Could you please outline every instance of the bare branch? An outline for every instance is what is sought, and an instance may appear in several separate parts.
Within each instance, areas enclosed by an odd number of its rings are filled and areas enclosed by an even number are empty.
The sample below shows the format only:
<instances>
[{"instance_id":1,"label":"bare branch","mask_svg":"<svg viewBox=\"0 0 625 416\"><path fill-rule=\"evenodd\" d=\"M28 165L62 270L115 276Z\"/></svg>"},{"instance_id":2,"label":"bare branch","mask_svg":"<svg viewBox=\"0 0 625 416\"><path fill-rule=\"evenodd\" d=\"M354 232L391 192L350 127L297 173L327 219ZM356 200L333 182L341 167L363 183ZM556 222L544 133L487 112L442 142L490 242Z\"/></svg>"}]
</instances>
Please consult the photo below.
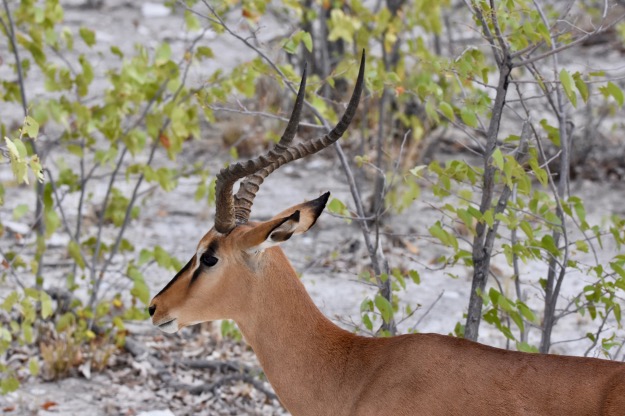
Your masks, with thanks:
<instances>
[{"instance_id":1,"label":"bare branch","mask_svg":"<svg viewBox=\"0 0 625 416\"><path fill-rule=\"evenodd\" d=\"M271 113L249 110L241 104L241 109L236 109L230 108L211 105L207 105L207 107L214 111L221 112L233 113L237 114L246 115L256 116L269 119L273 119L288 122L289 120L288 118L275 115ZM324 127L318 124L314 124L300 121L299 126L325 131Z\"/></svg>"}]
</instances>

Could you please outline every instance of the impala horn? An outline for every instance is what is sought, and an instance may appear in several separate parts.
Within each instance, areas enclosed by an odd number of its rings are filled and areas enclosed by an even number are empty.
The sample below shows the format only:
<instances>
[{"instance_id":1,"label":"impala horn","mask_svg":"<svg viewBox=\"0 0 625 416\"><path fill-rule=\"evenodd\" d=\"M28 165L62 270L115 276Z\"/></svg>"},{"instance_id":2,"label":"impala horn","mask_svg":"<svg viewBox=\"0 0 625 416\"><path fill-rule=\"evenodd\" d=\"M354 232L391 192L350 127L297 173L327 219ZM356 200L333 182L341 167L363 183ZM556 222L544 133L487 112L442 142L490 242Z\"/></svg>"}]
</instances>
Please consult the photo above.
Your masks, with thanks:
<instances>
[{"instance_id":1,"label":"impala horn","mask_svg":"<svg viewBox=\"0 0 625 416\"><path fill-rule=\"evenodd\" d=\"M235 164L222 169L217 176L216 187L216 206L215 229L222 234L227 234L239 224L243 224L248 221L254 198L265 178L278 168L288 163L315 153L327 147L335 142L343 135L353 118L358 106L364 83L365 54L363 50L357 81L348 105L340 121L328 134L309 141L290 145L296 133L304 101L306 80L306 69L305 69L292 113L286 128L279 142L270 150L257 158ZM241 184L236 196L232 195L233 187L237 180L245 178Z\"/></svg>"}]
</instances>

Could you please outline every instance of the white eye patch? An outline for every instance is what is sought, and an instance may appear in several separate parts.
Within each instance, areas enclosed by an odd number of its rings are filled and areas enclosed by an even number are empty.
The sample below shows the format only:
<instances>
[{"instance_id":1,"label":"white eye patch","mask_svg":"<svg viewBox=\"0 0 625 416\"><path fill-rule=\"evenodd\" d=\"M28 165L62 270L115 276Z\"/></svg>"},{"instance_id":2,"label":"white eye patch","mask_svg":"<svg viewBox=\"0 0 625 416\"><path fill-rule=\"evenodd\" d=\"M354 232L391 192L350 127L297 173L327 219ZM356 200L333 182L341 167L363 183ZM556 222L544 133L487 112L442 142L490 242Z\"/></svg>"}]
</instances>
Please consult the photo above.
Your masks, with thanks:
<instances>
[{"instance_id":1,"label":"white eye patch","mask_svg":"<svg viewBox=\"0 0 625 416\"><path fill-rule=\"evenodd\" d=\"M196 252L195 256L196 260L195 263L194 272L200 265L200 258L203 253L206 249L207 248L203 246L199 246Z\"/></svg>"}]
</instances>

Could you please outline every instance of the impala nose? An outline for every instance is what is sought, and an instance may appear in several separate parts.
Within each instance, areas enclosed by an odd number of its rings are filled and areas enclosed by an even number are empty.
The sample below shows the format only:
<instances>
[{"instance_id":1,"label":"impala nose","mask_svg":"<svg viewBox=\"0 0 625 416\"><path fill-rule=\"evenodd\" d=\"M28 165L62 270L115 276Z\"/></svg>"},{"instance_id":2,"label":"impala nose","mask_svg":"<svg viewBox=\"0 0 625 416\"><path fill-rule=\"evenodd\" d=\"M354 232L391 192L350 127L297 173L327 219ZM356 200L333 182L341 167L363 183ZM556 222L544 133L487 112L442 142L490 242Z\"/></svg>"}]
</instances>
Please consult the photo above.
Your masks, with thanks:
<instances>
[{"instance_id":1,"label":"impala nose","mask_svg":"<svg viewBox=\"0 0 625 416\"><path fill-rule=\"evenodd\" d=\"M149 306L148 311L151 318L154 314L156 309L156 305L153 305Z\"/></svg>"}]
</instances>

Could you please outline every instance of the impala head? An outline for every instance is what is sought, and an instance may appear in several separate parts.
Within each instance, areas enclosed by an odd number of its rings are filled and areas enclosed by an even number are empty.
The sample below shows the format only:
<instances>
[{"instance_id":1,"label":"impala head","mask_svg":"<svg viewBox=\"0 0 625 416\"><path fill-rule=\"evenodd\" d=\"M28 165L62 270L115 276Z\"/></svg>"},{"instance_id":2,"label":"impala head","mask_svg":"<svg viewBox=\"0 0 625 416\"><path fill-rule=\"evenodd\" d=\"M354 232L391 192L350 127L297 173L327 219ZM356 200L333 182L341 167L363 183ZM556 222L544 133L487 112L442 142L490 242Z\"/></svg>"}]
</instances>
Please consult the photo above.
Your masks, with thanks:
<instances>
[{"instance_id":1,"label":"impala head","mask_svg":"<svg viewBox=\"0 0 625 416\"><path fill-rule=\"evenodd\" d=\"M249 222L249 216L255 195L265 178L280 166L315 153L337 141L345 131L353 118L363 89L365 56L363 52L360 68L354 91L347 108L341 119L334 129L324 136L305 142L291 144L297 129L305 95L306 73L305 69L291 116L281 140L268 152L254 159L228 166L217 175L216 188L216 210L214 227L201 239L192 258L152 300L149 309L153 324L166 332L172 333L188 325L219 319L235 319L246 311L249 288L274 266L285 266L285 257L279 248L271 248L311 228L325 207L329 193L311 201L296 205L263 222ZM237 193L233 195L233 184L243 179Z\"/></svg>"}]
</instances>

